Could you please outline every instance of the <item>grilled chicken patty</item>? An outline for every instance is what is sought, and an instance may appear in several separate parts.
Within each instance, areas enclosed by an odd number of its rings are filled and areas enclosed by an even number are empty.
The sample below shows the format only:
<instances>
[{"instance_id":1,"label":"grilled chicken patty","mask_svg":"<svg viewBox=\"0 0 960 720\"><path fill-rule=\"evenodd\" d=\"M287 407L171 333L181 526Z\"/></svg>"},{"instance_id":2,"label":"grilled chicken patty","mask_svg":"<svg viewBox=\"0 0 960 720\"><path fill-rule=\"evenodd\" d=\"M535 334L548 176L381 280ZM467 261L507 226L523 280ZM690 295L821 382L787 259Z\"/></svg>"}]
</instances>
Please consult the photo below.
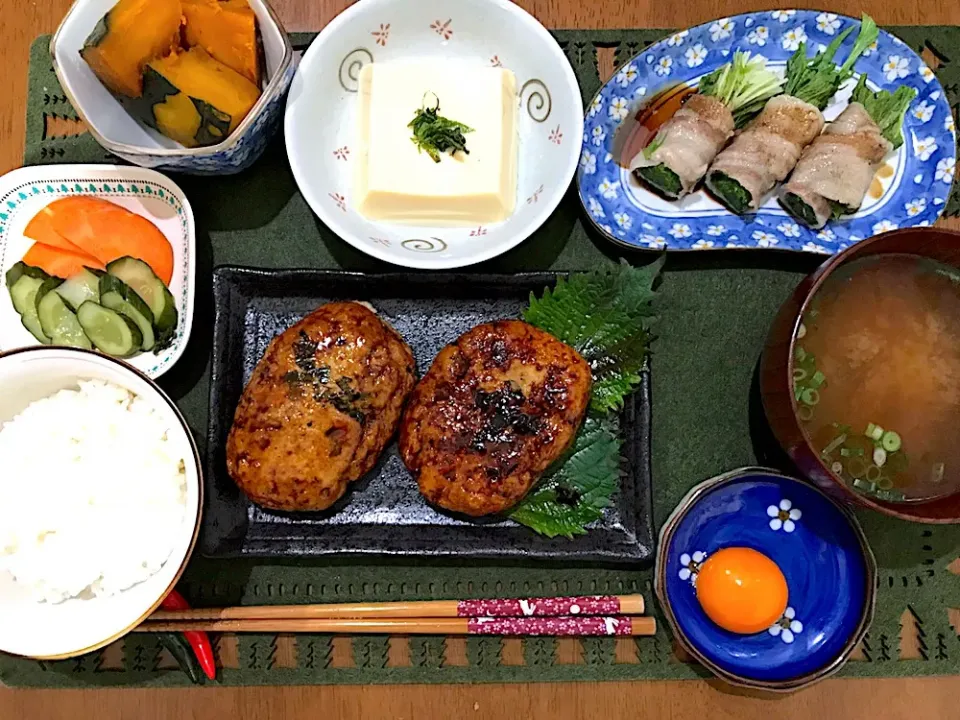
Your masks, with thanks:
<instances>
[{"instance_id":1,"label":"grilled chicken patty","mask_svg":"<svg viewBox=\"0 0 960 720\"><path fill-rule=\"evenodd\" d=\"M589 404L592 381L590 366L574 349L545 332L521 321L498 321L477 326L443 349L414 391L401 422L400 451L402 459L417 480L421 492L431 502L448 510L474 516L497 513L514 506L529 490L539 477L572 443Z\"/></svg>"},{"instance_id":2,"label":"grilled chicken patty","mask_svg":"<svg viewBox=\"0 0 960 720\"><path fill-rule=\"evenodd\" d=\"M258 364L242 396L227 443L227 468L237 485L253 502L268 508L291 511L326 509L343 495L349 483L359 479L372 468L397 427L405 400L416 382L415 363L410 348L392 327L363 305L351 302L326 304L274 339Z\"/></svg>"}]
</instances>

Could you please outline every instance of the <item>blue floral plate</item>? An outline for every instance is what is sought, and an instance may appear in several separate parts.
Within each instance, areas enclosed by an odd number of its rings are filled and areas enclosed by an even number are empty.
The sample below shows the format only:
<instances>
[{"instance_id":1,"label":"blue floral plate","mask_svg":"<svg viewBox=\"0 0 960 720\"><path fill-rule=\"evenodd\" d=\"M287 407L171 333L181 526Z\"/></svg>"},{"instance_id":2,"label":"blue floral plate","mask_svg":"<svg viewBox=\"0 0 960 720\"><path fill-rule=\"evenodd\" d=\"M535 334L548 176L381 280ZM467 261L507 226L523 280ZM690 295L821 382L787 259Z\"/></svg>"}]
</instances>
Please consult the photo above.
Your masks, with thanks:
<instances>
[{"instance_id":1,"label":"blue floral plate","mask_svg":"<svg viewBox=\"0 0 960 720\"><path fill-rule=\"evenodd\" d=\"M661 530L656 571L656 592L673 632L687 650L711 671L729 683L770 690L796 690L836 672L866 633L874 612L876 564L863 532L852 515L809 484L762 468L744 468L701 483L685 497ZM782 618L765 632L742 636L722 629L707 617L696 598L695 581L705 559L722 548L735 546L752 548L768 556L782 569L788 585L788 606Z\"/></svg>"},{"instance_id":2,"label":"blue floral plate","mask_svg":"<svg viewBox=\"0 0 960 720\"><path fill-rule=\"evenodd\" d=\"M686 250L737 248L771 248L827 254L835 253L864 238L896 228L932 225L943 211L956 169L956 129L944 92L931 69L903 41L884 31L857 63L857 72L866 72L873 88L893 89L904 83L919 92L907 114L904 144L887 159L860 211L816 231L797 224L771 196L756 214L740 217L732 214L701 190L677 202L666 201L643 187L617 161L615 146L619 129L629 133L630 119L646 99L677 83L695 85L701 77L729 61L732 51L743 50L766 57L771 68L782 72L787 59L804 40L810 55L857 20L831 13L808 10L776 10L723 18L677 33L653 45L623 65L593 99L586 112L584 145L577 174L580 198L592 222L613 242L635 248ZM845 83L824 113L828 121L836 117L847 104L855 79ZM854 42L855 31L842 45L837 57L844 58Z\"/></svg>"}]
</instances>

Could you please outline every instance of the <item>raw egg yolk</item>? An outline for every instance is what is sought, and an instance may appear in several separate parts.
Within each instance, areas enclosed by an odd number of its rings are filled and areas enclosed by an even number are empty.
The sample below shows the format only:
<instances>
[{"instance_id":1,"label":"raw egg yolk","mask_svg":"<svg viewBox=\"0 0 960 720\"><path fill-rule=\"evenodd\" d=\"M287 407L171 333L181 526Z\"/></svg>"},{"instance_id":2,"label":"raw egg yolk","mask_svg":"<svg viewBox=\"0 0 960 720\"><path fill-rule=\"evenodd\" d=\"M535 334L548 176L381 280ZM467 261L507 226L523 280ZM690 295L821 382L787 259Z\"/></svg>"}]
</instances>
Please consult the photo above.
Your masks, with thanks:
<instances>
[{"instance_id":1,"label":"raw egg yolk","mask_svg":"<svg viewBox=\"0 0 960 720\"><path fill-rule=\"evenodd\" d=\"M740 634L753 634L767 629L782 617L787 605L788 591L786 580L780 568L766 556L750 548L734 547L720 550L709 556L702 566L696 580L696 593L703 610L712 621L725 630Z\"/></svg>"}]
</instances>

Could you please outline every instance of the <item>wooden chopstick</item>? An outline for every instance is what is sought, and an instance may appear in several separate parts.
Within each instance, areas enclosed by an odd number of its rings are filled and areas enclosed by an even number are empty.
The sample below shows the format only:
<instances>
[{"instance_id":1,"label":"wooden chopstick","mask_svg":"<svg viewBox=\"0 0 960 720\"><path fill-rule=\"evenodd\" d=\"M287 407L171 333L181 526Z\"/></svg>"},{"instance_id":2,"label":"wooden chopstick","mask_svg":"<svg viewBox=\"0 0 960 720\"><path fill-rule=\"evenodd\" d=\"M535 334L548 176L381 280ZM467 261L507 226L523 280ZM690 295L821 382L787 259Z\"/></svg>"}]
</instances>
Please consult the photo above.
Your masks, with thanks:
<instances>
[{"instance_id":1,"label":"wooden chopstick","mask_svg":"<svg viewBox=\"0 0 960 720\"><path fill-rule=\"evenodd\" d=\"M244 633L282 633L417 634L538 636L643 636L656 634L656 623L653 617L621 616L555 616L551 617L410 618L356 618L215 620L167 622L149 620L136 628L135 632L181 632L194 631Z\"/></svg>"},{"instance_id":2,"label":"wooden chopstick","mask_svg":"<svg viewBox=\"0 0 960 720\"><path fill-rule=\"evenodd\" d=\"M558 597L516 599L424 601L373 603L251 606L216 608L200 608L178 611L157 611L148 620L158 622L217 621L258 619L267 620L344 619L375 618L460 618L483 617L547 617L567 615L643 615L645 608L644 597L640 594L619 596Z\"/></svg>"}]
</instances>

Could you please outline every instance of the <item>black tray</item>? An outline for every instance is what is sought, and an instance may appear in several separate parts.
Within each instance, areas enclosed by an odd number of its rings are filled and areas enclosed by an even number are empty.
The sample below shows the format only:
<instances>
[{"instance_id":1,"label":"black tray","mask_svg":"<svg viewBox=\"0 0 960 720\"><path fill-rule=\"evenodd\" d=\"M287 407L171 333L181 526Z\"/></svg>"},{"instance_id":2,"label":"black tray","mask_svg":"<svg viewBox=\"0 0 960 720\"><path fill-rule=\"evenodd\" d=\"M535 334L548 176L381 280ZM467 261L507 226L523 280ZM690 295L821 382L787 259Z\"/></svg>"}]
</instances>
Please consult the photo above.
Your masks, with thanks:
<instances>
[{"instance_id":1,"label":"black tray","mask_svg":"<svg viewBox=\"0 0 960 720\"><path fill-rule=\"evenodd\" d=\"M508 520L469 521L438 512L424 501L392 442L373 471L350 487L345 496L327 512L294 514L269 511L251 504L230 479L225 467L225 443L241 393L270 340L320 305L333 300L365 300L371 302L411 345L422 375L441 348L472 327L487 320L519 316L530 295L556 282L556 273L497 275L437 274L394 274L372 275L334 271L267 271L221 266L214 271L215 331L213 350L207 466L201 552L208 557L292 557L338 555L374 555L508 559L542 559L636 564L650 559L653 544L651 511L649 375L626 405L621 424L624 441L623 481L611 507L586 535L573 539L548 539Z\"/></svg>"}]
</instances>

